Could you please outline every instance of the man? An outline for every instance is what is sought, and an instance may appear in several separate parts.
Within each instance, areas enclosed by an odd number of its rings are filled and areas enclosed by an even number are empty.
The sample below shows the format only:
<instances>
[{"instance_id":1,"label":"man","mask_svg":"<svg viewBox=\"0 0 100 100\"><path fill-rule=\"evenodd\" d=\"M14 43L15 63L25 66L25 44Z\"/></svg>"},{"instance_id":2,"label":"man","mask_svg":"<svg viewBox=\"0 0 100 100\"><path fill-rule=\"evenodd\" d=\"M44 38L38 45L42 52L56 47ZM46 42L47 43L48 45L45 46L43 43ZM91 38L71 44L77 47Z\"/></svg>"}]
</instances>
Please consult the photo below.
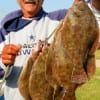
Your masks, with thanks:
<instances>
[{"instance_id":1,"label":"man","mask_svg":"<svg viewBox=\"0 0 100 100\"><path fill-rule=\"evenodd\" d=\"M24 100L19 91L17 87L18 78L20 74L21 70L28 58L35 45L37 42L45 40L52 32L57 26L58 25L60 20L63 19L66 13L66 10L54 11L56 12L49 13L45 12L42 7L43 1L44 0L18 0L18 2L21 8L21 10L16 11L9 14L4 18L1 24L0 35L0 60L0 67L4 69L9 65L10 67L10 73L6 79L6 85L4 89L4 94L5 100ZM37 54L39 50L40 52L41 46L41 45L38 45L35 51L36 51ZM52 40L52 38L50 38L48 42L50 43ZM21 49L20 47L21 44Z\"/></svg>"},{"instance_id":2,"label":"man","mask_svg":"<svg viewBox=\"0 0 100 100\"><path fill-rule=\"evenodd\" d=\"M98 23L100 29L100 0L89 0L89 4L88 4L91 10L95 16ZM99 37L99 44L98 48L100 49L100 34Z\"/></svg>"}]
</instances>

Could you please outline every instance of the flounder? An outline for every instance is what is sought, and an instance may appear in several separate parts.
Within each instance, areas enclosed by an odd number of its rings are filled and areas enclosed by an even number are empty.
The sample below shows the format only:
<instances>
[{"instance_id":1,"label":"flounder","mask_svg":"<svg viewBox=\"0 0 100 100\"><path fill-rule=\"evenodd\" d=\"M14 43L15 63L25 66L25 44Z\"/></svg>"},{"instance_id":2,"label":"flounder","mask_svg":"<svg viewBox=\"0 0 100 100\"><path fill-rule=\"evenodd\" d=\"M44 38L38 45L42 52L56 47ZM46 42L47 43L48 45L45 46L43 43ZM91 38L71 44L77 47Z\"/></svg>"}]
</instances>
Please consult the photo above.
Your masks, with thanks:
<instances>
[{"instance_id":1,"label":"flounder","mask_svg":"<svg viewBox=\"0 0 100 100\"><path fill-rule=\"evenodd\" d=\"M26 100L75 100L75 91L77 87L81 84L85 83L94 73L93 68L95 68L95 60L88 54L93 51L91 50L97 45L98 41L98 38L99 30L97 22L93 14L84 0L75 0L72 6L68 11L68 12L65 17L61 22L54 32L54 39L50 46L47 48L42 52L40 54L36 60L34 61L30 60L29 58L28 63L25 67L24 66L19 78L19 82L18 83L20 92L25 99ZM92 71L90 70L92 67Z\"/></svg>"}]
</instances>

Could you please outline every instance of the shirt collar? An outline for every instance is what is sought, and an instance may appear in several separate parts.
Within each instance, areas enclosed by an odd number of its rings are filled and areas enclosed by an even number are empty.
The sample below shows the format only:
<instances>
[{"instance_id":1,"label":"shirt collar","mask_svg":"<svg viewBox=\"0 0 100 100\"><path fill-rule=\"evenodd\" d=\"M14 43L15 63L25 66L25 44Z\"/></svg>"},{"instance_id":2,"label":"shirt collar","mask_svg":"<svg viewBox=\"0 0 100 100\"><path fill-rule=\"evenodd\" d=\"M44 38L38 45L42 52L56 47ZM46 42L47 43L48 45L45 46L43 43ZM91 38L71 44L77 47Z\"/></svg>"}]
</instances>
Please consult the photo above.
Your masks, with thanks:
<instances>
[{"instance_id":1,"label":"shirt collar","mask_svg":"<svg viewBox=\"0 0 100 100\"><path fill-rule=\"evenodd\" d=\"M22 16L22 11L20 10L15 11L10 13L2 20L1 25L4 26L4 24L5 24L10 21L20 17ZM39 19L47 14L43 9L42 7L40 11L36 16L33 17L34 20L39 20Z\"/></svg>"}]
</instances>

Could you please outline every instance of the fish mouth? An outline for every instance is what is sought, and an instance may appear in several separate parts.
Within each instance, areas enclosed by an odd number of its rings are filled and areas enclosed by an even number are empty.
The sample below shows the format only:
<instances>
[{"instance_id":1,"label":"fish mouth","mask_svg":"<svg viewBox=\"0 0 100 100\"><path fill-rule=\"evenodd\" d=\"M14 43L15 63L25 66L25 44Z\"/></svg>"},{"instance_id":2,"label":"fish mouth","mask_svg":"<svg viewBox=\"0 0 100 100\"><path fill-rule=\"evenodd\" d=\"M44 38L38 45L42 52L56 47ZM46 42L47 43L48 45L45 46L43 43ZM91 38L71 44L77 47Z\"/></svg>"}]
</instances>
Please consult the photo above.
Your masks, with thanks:
<instances>
[{"instance_id":1,"label":"fish mouth","mask_svg":"<svg viewBox=\"0 0 100 100\"><path fill-rule=\"evenodd\" d=\"M37 0L24 0L25 3L31 3L36 4L37 2Z\"/></svg>"}]
</instances>

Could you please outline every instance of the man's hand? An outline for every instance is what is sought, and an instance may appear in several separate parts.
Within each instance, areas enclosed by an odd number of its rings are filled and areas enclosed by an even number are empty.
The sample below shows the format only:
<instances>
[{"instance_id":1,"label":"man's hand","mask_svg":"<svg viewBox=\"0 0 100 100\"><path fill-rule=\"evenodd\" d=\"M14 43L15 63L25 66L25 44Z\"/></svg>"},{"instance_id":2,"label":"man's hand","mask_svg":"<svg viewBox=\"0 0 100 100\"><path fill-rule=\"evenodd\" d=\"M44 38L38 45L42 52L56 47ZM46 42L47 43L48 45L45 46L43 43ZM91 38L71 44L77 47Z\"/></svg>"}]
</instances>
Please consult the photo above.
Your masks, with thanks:
<instances>
[{"instance_id":1,"label":"man's hand","mask_svg":"<svg viewBox=\"0 0 100 100\"><path fill-rule=\"evenodd\" d=\"M18 53L20 49L20 46L19 45L9 44L7 45L5 45L2 52L2 62L6 65L10 65L14 64L14 63L16 56Z\"/></svg>"},{"instance_id":2,"label":"man's hand","mask_svg":"<svg viewBox=\"0 0 100 100\"><path fill-rule=\"evenodd\" d=\"M50 44L43 42L45 41L39 41L35 46L32 51L31 57L33 60L34 62L36 59L42 51L43 51L50 46L48 45Z\"/></svg>"}]
</instances>

